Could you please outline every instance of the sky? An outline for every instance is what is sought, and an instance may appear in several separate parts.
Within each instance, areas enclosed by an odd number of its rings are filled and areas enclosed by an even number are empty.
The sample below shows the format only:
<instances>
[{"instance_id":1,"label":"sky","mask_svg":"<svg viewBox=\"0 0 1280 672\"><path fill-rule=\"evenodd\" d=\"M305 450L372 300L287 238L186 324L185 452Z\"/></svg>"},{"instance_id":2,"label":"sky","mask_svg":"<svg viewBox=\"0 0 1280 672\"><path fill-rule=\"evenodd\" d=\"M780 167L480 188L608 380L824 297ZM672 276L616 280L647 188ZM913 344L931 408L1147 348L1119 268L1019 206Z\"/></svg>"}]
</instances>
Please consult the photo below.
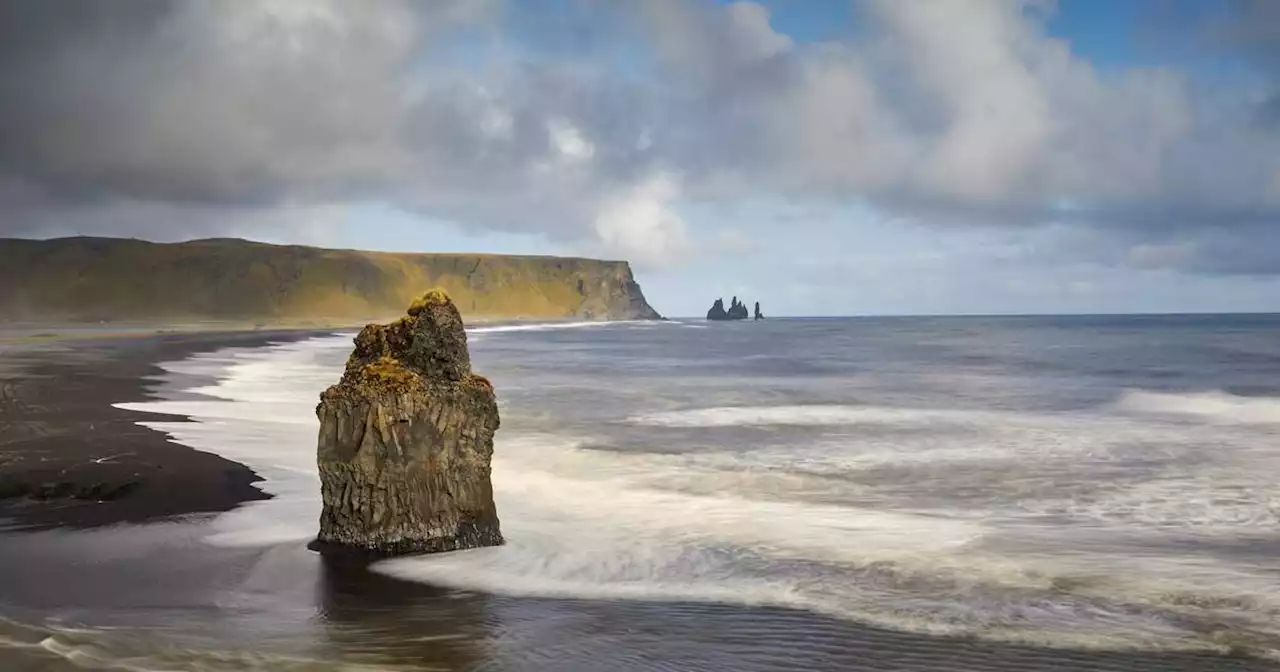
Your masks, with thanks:
<instances>
[{"instance_id":1,"label":"sky","mask_svg":"<svg viewBox=\"0 0 1280 672\"><path fill-rule=\"evenodd\" d=\"M590 256L629 260L651 304L668 316L700 316L718 296L760 301L767 315L953 314L1280 311L1280 3L1269 0L437 0L139 0L88 3L77 0L4 0L0 13L0 236L113 235L168 241L214 236L388 251L469 251Z\"/></svg>"}]
</instances>

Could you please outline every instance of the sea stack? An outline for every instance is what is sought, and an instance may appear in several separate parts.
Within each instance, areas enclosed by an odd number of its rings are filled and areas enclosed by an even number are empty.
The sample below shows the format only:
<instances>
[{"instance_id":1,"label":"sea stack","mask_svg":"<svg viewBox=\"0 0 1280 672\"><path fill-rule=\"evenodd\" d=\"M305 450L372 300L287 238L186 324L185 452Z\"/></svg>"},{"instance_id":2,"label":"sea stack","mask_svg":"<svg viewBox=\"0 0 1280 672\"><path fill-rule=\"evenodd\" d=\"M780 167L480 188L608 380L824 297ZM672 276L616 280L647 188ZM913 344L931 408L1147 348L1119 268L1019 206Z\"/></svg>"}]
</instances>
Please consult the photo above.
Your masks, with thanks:
<instances>
[{"instance_id":1,"label":"sea stack","mask_svg":"<svg viewBox=\"0 0 1280 672\"><path fill-rule=\"evenodd\" d=\"M719 321L732 319L728 315L724 307L723 300L719 298L714 301L712 306L708 311L706 319Z\"/></svg>"},{"instance_id":2,"label":"sea stack","mask_svg":"<svg viewBox=\"0 0 1280 672\"><path fill-rule=\"evenodd\" d=\"M747 319L750 315L745 302L740 302L735 295L731 301L730 307L726 310L722 298L716 299L707 314L706 319L716 321L741 320ZM762 317L759 311L759 305L757 301L756 308L757 320Z\"/></svg>"},{"instance_id":3,"label":"sea stack","mask_svg":"<svg viewBox=\"0 0 1280 672\"><path fill-rule=\"evenodd\" d=\"M317 454L323 501L319 534L312 547L320 551L355 550L380 555L439 552L503 544L490 479L494 435L500 424L494 391L487 379L472 373L466 336L458 309L444 292L434 289L412 303L406 316L386 325L370 324L360 331L340 382L324 391L316 411L320 421Z\"/></svg>"}]
</instances>

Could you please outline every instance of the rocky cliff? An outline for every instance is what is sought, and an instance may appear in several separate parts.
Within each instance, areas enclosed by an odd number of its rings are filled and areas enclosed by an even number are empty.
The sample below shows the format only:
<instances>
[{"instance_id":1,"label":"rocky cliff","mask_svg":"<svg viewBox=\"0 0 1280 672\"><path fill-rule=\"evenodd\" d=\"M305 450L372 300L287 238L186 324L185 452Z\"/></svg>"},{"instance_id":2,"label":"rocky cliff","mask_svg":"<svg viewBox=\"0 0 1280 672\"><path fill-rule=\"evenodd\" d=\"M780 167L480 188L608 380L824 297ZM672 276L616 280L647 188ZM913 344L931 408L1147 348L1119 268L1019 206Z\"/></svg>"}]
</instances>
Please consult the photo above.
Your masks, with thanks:
<instances>
[{"instance_id":1,"label":"rocky cliff","mask_svg":"<svg viewBox=\"0 0 1280 672\"><path fill-rule=\"evenodd\" d=\"M128 321L168 323L219 320L277 324L361 324L393 317L426 288L439 287L448 292L467 319L654 319L660 317L646 301L626 262L573 258L501 255L384 253L273 245L234 239L216 239L164 244L128 239L78 237L48 240L0 239L0 313L9 321Z\"/></svg>"},{"instance_id":2,"label":"rocky cliff","mask_svg":"<svg viewBox=\"0 0 1280 672\"><path fill-rule=\"evenodd\" d=\"M319 532L314 549L354 549L382 554L436 552L502 544L490 479L490 462L499 418L493 388L485 378L473 375L461 315L446 294L435 289L414 302L405 317L386 325L369 324L359 333L340 382L324 391L316 411L320 421L317 456L323 503Z\"/></svg>"}]
</instances>

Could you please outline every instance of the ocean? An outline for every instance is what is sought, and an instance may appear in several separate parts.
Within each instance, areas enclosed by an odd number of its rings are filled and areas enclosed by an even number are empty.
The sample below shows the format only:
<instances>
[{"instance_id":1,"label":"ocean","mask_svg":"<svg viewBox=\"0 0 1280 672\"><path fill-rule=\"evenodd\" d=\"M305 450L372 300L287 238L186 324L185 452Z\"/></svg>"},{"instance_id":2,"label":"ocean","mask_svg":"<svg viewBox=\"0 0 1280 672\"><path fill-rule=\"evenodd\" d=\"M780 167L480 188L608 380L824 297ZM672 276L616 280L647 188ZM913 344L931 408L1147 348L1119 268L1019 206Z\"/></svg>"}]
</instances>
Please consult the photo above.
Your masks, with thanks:
<instances>
[{"instance_id":1,"label":"ocean","mask_svg":"<svg viewBox=\"0 0 1280 672\"><path fill-rule=\"evenodd\" d=\"M1280 644L1280 315L776 319L742 323L654 322L488 326L469 329L474 367L496 385L501 417L492 475L505 546L349 567L328 565L304 546L315 534L320 506L315 460L317 394L340 376L353 333L253 349L231 348L165 364L152 401L123 405L132 410L186 415L195 423L147 422L177 442L249 465L274 497L223 514L157 524L6 537L5 577L0 582L0 647L29 654L30 669L92 668L142 670L360 669L609 670L1275 670ZM21 572L21 559L57 556L89 560Z\"/></svg>"}]
</instances>

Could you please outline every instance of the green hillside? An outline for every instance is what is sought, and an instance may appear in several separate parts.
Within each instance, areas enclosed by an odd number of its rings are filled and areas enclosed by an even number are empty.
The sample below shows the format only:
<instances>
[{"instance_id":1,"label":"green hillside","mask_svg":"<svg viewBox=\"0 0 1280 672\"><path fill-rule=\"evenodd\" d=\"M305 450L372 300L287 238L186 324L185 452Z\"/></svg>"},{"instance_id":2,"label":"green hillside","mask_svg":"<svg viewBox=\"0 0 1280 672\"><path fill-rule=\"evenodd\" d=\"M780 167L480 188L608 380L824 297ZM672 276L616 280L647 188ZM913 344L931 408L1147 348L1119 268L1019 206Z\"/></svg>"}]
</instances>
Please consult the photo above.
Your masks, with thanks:
<instances>
[{"instance_id":1,"label":"green hillside","mask_svg":"<svg viewBox=\"0 0 1280 672\"><path fill-rule=\"evenodd\" d=\"M0 308L7 321L127 321L169 323L189 321L251 321L264 324L352 324L399 315L414 297L435 286L447 290L467 319L642 319L658 317L645 300L626 262L573 258L474 254L424 254L388 253L265 244L236 239L210 239L164 245L131 239L79 237L46 240L0 239Z\"/></svg>"}]
</instances>

